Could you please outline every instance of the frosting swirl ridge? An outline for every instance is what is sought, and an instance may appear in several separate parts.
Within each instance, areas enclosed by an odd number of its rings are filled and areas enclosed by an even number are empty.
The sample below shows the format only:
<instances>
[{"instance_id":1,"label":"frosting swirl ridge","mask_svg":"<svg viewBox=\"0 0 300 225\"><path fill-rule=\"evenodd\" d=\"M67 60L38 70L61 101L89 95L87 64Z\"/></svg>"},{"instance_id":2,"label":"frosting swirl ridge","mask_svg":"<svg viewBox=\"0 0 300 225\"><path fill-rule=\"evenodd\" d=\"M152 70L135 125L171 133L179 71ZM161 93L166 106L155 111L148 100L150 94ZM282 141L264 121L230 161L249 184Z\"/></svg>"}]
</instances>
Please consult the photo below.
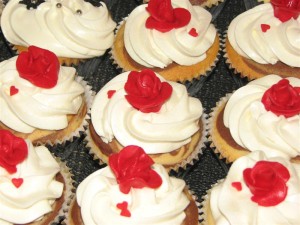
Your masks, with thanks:
<instances>
[{"instance_id":1,"label":"frosting swirl ridge","mask_svg":"<svg viewBox=\"0 0 300 225\"><path fill-rule=\"evenodd\" d=\"M261 64L275 64L280 61L289 66L294 67L300 67L300 23L300 16L296 19L291 19L283 23L279 19L274 16L274 11L271 3L266 3L253 8L241 14L234 19L229 26L228 31L228 38L230 43L236 52L240 55Z\"/></svg>"},{"instance_id":2,"label":"frosting swirl ridge","mask_svg":"<svg viewBox=\"0 0 300 225\"><path fill-rule=\"evenodd\" d=\"M111 18L105 3L101 2L102 6L96 7L89 3L84 1L70 0L48 0L38 5L36 9L27 10L25 4L19 4L19 0L9 1L2 13L1 24L4 35L9 42L15 45L27 46L34 45L52 51L58 56L62 57L81 58L88 58L103 55L107 49L112 46L114 37L113 31L117 25Z\"/></svg>"}]
</instances>

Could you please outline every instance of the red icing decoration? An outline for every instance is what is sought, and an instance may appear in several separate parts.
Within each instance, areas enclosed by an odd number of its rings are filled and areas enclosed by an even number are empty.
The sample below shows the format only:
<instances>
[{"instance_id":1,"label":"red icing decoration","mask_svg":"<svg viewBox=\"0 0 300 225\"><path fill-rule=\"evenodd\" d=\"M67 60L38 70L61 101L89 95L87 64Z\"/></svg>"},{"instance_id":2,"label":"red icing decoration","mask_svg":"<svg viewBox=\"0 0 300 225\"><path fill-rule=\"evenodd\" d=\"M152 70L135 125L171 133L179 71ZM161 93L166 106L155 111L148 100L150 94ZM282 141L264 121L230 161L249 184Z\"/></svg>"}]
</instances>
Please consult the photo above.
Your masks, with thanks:
<instances>
[{"instance_id":1,"label":"red icing decoration","mask_svg":"<svg viewBox=\"0 0 300 225\"><path fill-rule=\"evenodd\" d=\"M264 33L265 32L270 29L270 25L266 24L261 24L261 29Z\"/></svg>"},{"instance_id":2,"label":"red icing decoration","mask_svg":"<svg viewBox=\"0 0 300 225\"><path fill-rule=\"evenodd\" d=\"M264 94L261 101L264 105L266 110L272 112L278 116L282 115L286 117L286 118L291 117L300 113L300 87L294 87L289 84L289 80L285 79L281 79L278 83L271 86Z\"/></svg>"},{"instance_id":3,"label":"red icing decoration","mask_svg":"<svg viewBox=\"0 0 300 225\"><path fill-rule=\"evenodd\" d=\"M161 108L165 101L169 99L172 93L172 87L169 83L165 82L161 82L160 80L153 71L149 69L145 69L140 72L135 71L131 71L129 74L128 79L124 87L127 94L125 97L130 104L135 108L139 110L144 113L154 112L158 112Z\"/></svg>"},{"instance_id":4,"label":"red icing decoration","mask_svg":"<svg viewBox=\"0 0 300 225\"><path fill-rule=\"evenodd\" d=\"M121 203L119 203L116 205L118 209L122 210L121 211L120 215L123 216L127 217L131 217L131 214L129 210L128 209L128 202L124 201Z\"/></svg>"},{"instance_id":5,"label":"red icing decoration","mask_svg":"<svg viewBox=\"0 0 300 225\"><path fill-rule=\"evenodd\" d=\"M23 184L23 179L21 178L14 178L11 180L15 187L18 188Z\"/></svg>"},{"instance_id":6,"label":"red icing decoration","mask_svg":"<svg viewBox=\"0 0 300 225\"><path fill-rule=\"evenodd\" d=\"M189 35L194 36L192 37L197 37L198 35L198 34L195 28L193 28L189 31Z\"/></svg>"},{"instance_id":7,"label":"red icing decoration","mask_svg":"<svg viewBox=\"0 0 300 225\"><path fill-rule=\"evenodd\" d=\"M146 28L151 29L155 29L161 32L167 32L173 29L179 28L185 26L190 22L191 16L190 12L187 9L183 8L175 8L175 9L172 7L171 0L150 0L147 7L146 8L150 15L147 19L146 22Z\"/></svg>"},{"instance_id":8,"label":"red icing decoration","mask_svg":"<svg viewBox=\"0 0 300 225\"><path fill-rule=\"evenodd\" d=\"M300 1L298 0L271 0L271 3L273 7L274 11L274 16L280 20L281 22L285 22L291 19L292 18L297 19L300 13Z\"/></svg>"},{"instance_id":9,"label":"red icing decoration","mask_svg":"<svg viewBox=\"0 0 300 225\"><path fill-rule=\"evenodd\" d=\"M115 94L116 90L109 90L107 93L107 95L109 99Z\"/></svg>"},{"instance_id":10,"label":"red icing decoration","mask_svg":"<svg viewBox=\"0 0 300 225\"><path fill-rule=\"evenodd\" d=\"M242 190L242 186L241 182L232 182L231 186L232 184L232 188L233 186L237 191L241 191Z\"/></svg>"},{"instance_id":11,"label":"red icing decoration","mask_svg":"<svg viewBox=\"0 0 300 225\"><path fill-rule=\"evenodd\" d=\"M280 203L285 199L287 194L288 188L286 184L290 177L288 169L283 165L277 162L260 161L255 164L253 168L248 168L243 171L244 180L250 191L253 195L251 198L252 201L257 203L258 205L267 207L276 205Z\"/></svg>"},{"instance_id":12,"label":"red icing decoration","mask_svg":"<svg viewBox=\"0 0 300 225\"><path fill-rule=\"evenodd\" d=\"M18 93L19 91L15 86L11 86L10 89L10 96L12 96Z\"/></svg>"},{"instance_id":13,"label":"red icing decoration","mask_svg":"<svg viewBox=\"0 0 300 225\"><path fill-rule=\"evenodd\" d=\"M45 88L53 88L57 84L60 65L57 57L54 53L44 49L33 46L29 46L28 52L21 52L17 59L16 63L16 67L19 73L20 77L27 80L33 84L38 87Z\"/></svg>"},{"instance_id":14,"label":"red icing decoration","mask_svg":"<svg viewBox=\"0 0 300 225\"><path fill-rule=\"evenodd\" d=\"M8 173L12 174L16 172L17 170L16 166L27 158L28 152L28 150L26 142L21 138L14 136L10 131L6 130L0 130L0 166L4 168Z\"/></svg>"},{"instance_id":15,"label":"red icing decoration","mask_svg":"<svg viewBox=\"0 0 300 225\"><path fill-rule=\"evenodd\" d=\"M154 161L146 154L142 148L137 146L132 145L126 147L122 149L119 153L113 154L109 157L109 165L116 177L119 187L120 191L125 194L128 194L131 188L138 188L140 189L144 187L154 188L158 188L162 184L162 180L158 173L151 168L154 163Z\"/></svg>"}]
</instances>

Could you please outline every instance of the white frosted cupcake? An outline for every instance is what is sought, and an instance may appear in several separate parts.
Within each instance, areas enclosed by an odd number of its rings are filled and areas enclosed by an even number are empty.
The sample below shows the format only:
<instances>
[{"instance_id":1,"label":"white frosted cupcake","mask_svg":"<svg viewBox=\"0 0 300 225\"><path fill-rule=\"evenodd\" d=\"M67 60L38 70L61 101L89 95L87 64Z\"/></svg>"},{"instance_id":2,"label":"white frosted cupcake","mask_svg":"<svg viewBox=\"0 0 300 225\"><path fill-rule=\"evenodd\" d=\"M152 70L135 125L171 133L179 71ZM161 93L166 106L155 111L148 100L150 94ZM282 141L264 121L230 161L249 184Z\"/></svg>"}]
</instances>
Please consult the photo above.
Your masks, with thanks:
<instances>
[{"instance_id":1,"label":"white frosted cupcake","mask_svg":"<svg viewBox=\"0 0 300 225\"><path fill-rule=\"evenodd\" d=\"M112 57L115 63L125 71L141 70L149 68L155 71L168 80L182 82L205 75L215 66L219 53L219 39L217 31L215 27L211 22L212 16L209 12L200 6L192 6L188 0L150 0L148 4L143 4L135 8L124 21L122 21L116 33L116 37L112 49Z\"/></svg>"},{"instance_id":2,"label":"white frosted cupcake","mask_svg":"<svg viewBox=\"0 0 300 225\"><path fill-rule=\"evenodd\" d=\"M284 78L277 75L267 75L263 77L250 82L233 93L225 96L218 102L216 107L212 111L209 123L209 132L213 147L224 157L231 162L244 155L257 150L263 151L269 156L278 156L297 161L300 159L300 79L292 77Z\"/></svg>"},{"instance_id":3,"label":"white frosted cupcake","mask_svg":"<svg viewBox=\"0 0 300 225\"><path fill-rule=\"evenodd\" d=\"M67 211L72 195L72 181L70 172L66 165L59 160L54 158L46 147L42 146L34 147L30 141L15 136L10 132L6 130L0 130L0 213L0 224L32 224L47 225L55 222L58 223Z\"/></svg>"},{"instance_id":4,"label":"white frosted cupcake","mask_svg":"<svg viewBox=\"0 0 300 225\"><path fill-rule=\"evenodd\" d=\"M0 128L4 129L8 129L16 135L26 139L30 139L34 144L46 144L62 143L68 140L72 140L73 136L78 136L80 131L84 131L87 124L88 115L87 113L92 100L92 93L91 89L82 78L76 76L76 72L75 68L71 67L60 66L56 55L49 51L34 46L30 46L27 52L23 52L19 55L4 61L0 63L0 106L1 110L0 119Z\"/></svg>"},{"instance_id":5,"label":"white frosted cupcake","mask_svg":"<svg viewBox=\"0 0 300 225\"><path fill-rule=\"evenodd\" d=\"M291 163L290 161L281 157L269 157L259 150L246 156L240 158L233 163L226 178L214 185L204 198L203 209L204 212L203 217L204 220L202 224L208 225L221 224L227 225L254 224L298 224L300 220L300 216L299 212L300 206L300 164Z\"/></svg>"},{"instance_id":6,"label":"white frosted cupcake","mask_svg":"<svg viewBox=\"0 0 300 225\"><path fill-rule=\"evenodd\" d=\"M156 224L189 225L198 225L198 208L196 203L192 196L189 192L184 181L178 178L170 177L164 167L154 163L152 159L138 146L127 146L120 152L110 156L108 166L93 173L80 183L76 192L76 198L72 204L66 223L70 225L109 225L116 224L123 225L127 224L136 225Z\"/></svg>"},{"instance_id":7,"label":"white frosted cupcake","mask_svg":"<svg viewBox=\"0 0 300 225\"><path fill-rule=\"evenodd\" d=\"M77 64L81 60L101 56L111 47L114 37L114 31L116 24L112 19L108 10L104 2L99 2L97 6L83 0L75 0L59 1L61 0L31 1L28 5L17 0L10 0L6 5L2 15L1 24L2 30L5 37L19 52L26 50L29 46L34 45L54 52L59 57L60 62L68 65Z\"/></svg>"},{"instance_id":8,"label":"white frosted cupcake","mask_svg":"<svg viewBox=\"0 0 300 225\"><path fill-rule=\"evenodd\" d=\"M202 104L199 99L189 96L186 88L183 84L167 81L158 74L155 73L151 70L147 69L139 72L135 71L125 72L117 76L107 83L96 95L91 110L91 120L89 126L88 145L91 149L91 153L103 161L107 163L109 155L119 152L124 147L130 145L137 145L142 147L153 159L157 163L164 165L166 168L173 169L183 168L194 159L198 159L198 155L204 145L206 130L205 122L206 116L203 112Z\"/></svg>"}]
</instances>

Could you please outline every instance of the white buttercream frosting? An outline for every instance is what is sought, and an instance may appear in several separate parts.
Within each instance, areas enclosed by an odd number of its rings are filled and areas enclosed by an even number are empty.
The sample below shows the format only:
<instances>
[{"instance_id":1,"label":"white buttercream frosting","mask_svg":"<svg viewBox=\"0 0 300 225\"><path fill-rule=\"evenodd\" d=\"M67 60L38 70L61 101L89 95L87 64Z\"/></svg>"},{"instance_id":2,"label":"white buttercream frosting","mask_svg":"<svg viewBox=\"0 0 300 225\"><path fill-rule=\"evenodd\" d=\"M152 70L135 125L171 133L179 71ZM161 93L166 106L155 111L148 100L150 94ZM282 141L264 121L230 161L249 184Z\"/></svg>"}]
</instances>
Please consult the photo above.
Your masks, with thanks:
<instances>
[{"instance_id":1,"label":"white buttercream frosting","mask_svg":"<svg viewBox=\"0 0 300 225\"><path fill-rule=\"evenodd\" d=\"M230 225L253 224L259 224L263 225L268 224L285 224L294 225L299 224L300 218L299 209L300 211L300 165L291 163L290 161L280 157L267 157L263 152L257 151L240 158L233 163L225 180L219 183L214 187L212 188L210 196L210 206L214 220L216 225ZM247 168L251 168L260 160L275 162L279 162L287 168L290 174L290 177L286 184L288 188L286 198L280 203L274 206L264 207L259 205L251 200L252 195L243 178L243 171ZM242 187L242 191L238 191L232 186L232 182L240 182Z\"/></svg>"},{"instance_id":2,"label":"white buttercream frosting","mask_svg":"<svg viewBox=\"0 0 300 225\"><path fill-rule=\"evenodd\" d=\"M183 192L186 183L180 179L169 177L165 169L161 165L155 164L152 168L162 177L162 185L155 189L147 188L147 187L140 189L131 188L130 192L127 194L120 192L119 187L114 175L109 167L96 171L85 179L78 187L76 194L78 204L81 208L81 215L85 224L92 225L119 225L123 224L140 225L180 225L185 218L184 210L189 205L189 200ZM131 213L131 217L120 216L120 210L115 206L119 203L125 202L124 201L128 202L128 209Z\"/></svg>"},{"instance_id":3,"label":"white buttercream frosting","mask_svg":"<svg viewBox=\"0 0 300 225\"><path fill-rule=\"evenodd\" d=\"M0 106L1 110L0 117L0 121L13 130L24 133L31 133L36 129L57 130L65 128L68 124L67 117L68 114L76 114L82 103L82 97L81 95L84 91L83 86L76 81L74 79L76 71L74 68L61 66L58 77L58 82L53 88L47 89L38 87L26 80L20 77L16 67L17 56L0 63ZM18 93L14 95L10 96L10 87L13 86L18 89Z\"/></svg>"},{"instance_id":4,"label":"white buttercream frosting","mask_svg":"<svg viewBox=\"0 0 300 225\"><path fill-rule=\"evenodd\" d=\"M123 146L134 145L142 147L147 154L163 153L170 152L190 142L192 135L200 129L198 123L203 111L202 104L197 98L191 97L188 94L185 86L175 82L169 82L173 89L171 96L162 106L159 112L155 113L144 113L136 109L128 103L125 97L126 93L124 87L130 72L126 72L117 76L107 83L97 94L94 100L91 110L91 120L97 134L101 137L103 141L107 143L111 141L115 137ZM111 90L116 90L115 94L109 100L107 93ZM162 82L167 80L156 74Z\"/></svg>"},{"instance_id":5,"label":"white buttercream frosting","mask_svg":"<svg viewBox=\"0 0 300 225\"><path fill-rule=\"evenodd\" d=\"M242 56L261 64L274 64L280 61L291 67L300 67L300 16L296 19L293 18L286 22L282 23L279 19L274 16L274 12L271 3L266 3L255 7L241 14L234 19L229 26L228 33L229 42L237 53ZM262 23L271 26L266 32L263 32L261 27Z\"/></svg>"},{"instance_id":6,"label":"white buttercream frosting","mask_svg":"<svg viewBox=\"0 0 300 225\"><path fill-rule=\"evenodd\" d=\"M216 28L210 23L212 18L211 14L200 6L192 6L188 0L172 0L172 4L173 8L186 8L191 14L191 20L186 26L163 33L153 29L147 29L145 25L147 19L150 15L146 9L147 3L139 6L131 12L126 21L125 27L124 38L125 47L131 58L138 63L149 68L154 67L164 68L173 62L175 62L180 65L192 65L204 60L206 57L206 52L212 45L216 36ZM199 36L195 37L189 35L189 31L194 27Z\"/></svg>"},{"instance_id":7,"label":"white buttercream frosting","mask_svg":"<svg viewBox=\"0 0 300 225\"><path fill-rule=\"evenodd\" d=\"M229 99L225 107L224 116L223 118L225 126L229 128L231 135L237 144L251 151L260 150L265 152L268 156L280 156L290 158L300 155L300 114L287 118L283 116L278 116L272 112L266 110L261 100L265 91L282 79L280 76L274 75L268 75L264 77L253 81L235 91ZM289 77L291 78L287 78L292 86L296 87L300 87L300 79Z\"/></svg>"},{"instance_id":8,"label":"white buttercream frosting","mask_svg":"<svg viewBox=\"0 0 300 225\"><path fill-rule=\"evenodd\" d=\"M27 140L26 141L28 148L28 157L21 163L17 165L17 173L9 174L5 169L0 166L0 224L8 225L17 224L26 224L39 219L46 214L52 211L52 205L54 201L62 195L63 189L63 184L55 180L55 175L60 171L60 167L47 148L43 146L35 147ZM22 178L24 183L18 188L16 188L11 181L14 178Z\"/></svg>"},{"instance_id":9,"label":"white buttercream frosting","mask_svg":"<svg viewBox=\"0 0 300 225\"><path fill-rule=\"evenodd\" d=\"M88 58L103 55L107 49L112 46L114 35L113 31L117 24L112 20L105 3L101 2L102 6L96 7L89 3L82 0L47 0L39 5L36 9L26 9L26 4L20 4L18 0L10 0L3 11L1 21L2 30L4 35L9 42L15 45L27 46L34 45L52 51L58 56L62 57L79 58ZM60 3L60 7L56 6ZM76 12L80 9L80 13Z\"/></svg>"}]
</instances>

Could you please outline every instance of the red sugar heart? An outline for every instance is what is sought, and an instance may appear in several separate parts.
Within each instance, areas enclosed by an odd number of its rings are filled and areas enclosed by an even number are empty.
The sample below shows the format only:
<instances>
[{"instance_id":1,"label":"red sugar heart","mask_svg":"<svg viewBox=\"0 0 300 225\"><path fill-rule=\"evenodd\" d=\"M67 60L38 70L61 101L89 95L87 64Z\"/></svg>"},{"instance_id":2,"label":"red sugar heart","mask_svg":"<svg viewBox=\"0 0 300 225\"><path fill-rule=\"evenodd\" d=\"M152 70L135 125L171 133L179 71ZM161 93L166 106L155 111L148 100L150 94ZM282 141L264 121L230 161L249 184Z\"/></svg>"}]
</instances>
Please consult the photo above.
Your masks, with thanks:
<instances>
[{"instance_id":1,"label":"red sugar heart","mask_svg":"<svg viewBox=\"0 0 300 225\"><path fill-rule=\"evenodd\" d=\"M237 191L241 191L242 190L242 186L240 182L232 182L231 186L232 184L232 188L233 186L236 190L237 188Z\"/></svg>"},{"instance_id":2,"label":"red sugar heart","mask_svg":"<svg viewBox=\"0 0 300 225\"><path fill-rule=\"evenodd\" d=\"M18 188L22 185L23 181L23 179L21 178L14 178L11 180L15 187Z\"/></svg>"},{"instance_id":3,"label":"red sugar heart","mask_svg":"<svg viewBox=\"0 0 300 225\"><path fill-rule=\"evenodd\" d=\"M192 37L197 37L198 35L198 34L195 28L193 28L189 31L189 35L194 36Z\"/></svg>"},{"instance_id":4,"label":"red sugar heart","mask_svg":"<svg viewBox=\"0 0 300 225\"><path fill-rule=\"evenodd\" d=\"M12 96L18 93L19 91L15 86L11 86L10 89L10 96Z\"/></svg>"},{"instance_id":5,"label":"red sugar heart","mask_svg":"<svg viewBox=\"0 0 300 225\"><path fill-rule=\"evenodd\" d=\"M265 32L270 29L270 25L266 24L261 24L261 29L264 33Z\"/></svg>"}]
</instances>

